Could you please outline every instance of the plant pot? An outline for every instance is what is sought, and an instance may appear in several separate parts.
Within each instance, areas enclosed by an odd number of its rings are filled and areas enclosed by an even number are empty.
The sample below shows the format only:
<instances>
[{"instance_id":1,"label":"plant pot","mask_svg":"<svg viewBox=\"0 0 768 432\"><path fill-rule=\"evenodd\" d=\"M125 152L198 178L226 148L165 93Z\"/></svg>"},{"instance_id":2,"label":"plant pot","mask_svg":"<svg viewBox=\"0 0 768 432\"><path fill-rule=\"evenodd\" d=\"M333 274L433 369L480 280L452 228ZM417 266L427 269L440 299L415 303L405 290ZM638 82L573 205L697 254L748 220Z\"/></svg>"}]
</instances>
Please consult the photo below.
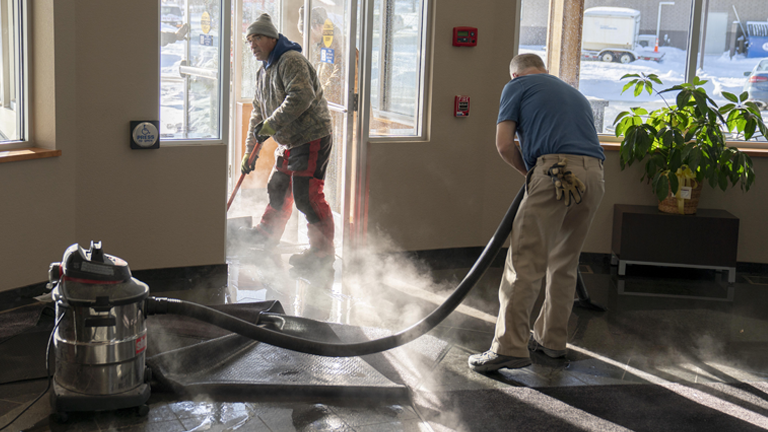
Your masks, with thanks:
<instances>
[{"instance_id":1,"label":"plant pot","mask_svg":"<svg viewBox=\"0 0 768 432\"><path fill-rule=\"evenodd\" d=\"M675 195L670 191L667 198L665 200L659 201L658 208L660 212L677 214L695 214L697 209L701 193L703 182L698 182L696 187L692 188L690 199L683 199L683 212L681 213L680 210L678 201Z\"/></svg>"}]
</instances>

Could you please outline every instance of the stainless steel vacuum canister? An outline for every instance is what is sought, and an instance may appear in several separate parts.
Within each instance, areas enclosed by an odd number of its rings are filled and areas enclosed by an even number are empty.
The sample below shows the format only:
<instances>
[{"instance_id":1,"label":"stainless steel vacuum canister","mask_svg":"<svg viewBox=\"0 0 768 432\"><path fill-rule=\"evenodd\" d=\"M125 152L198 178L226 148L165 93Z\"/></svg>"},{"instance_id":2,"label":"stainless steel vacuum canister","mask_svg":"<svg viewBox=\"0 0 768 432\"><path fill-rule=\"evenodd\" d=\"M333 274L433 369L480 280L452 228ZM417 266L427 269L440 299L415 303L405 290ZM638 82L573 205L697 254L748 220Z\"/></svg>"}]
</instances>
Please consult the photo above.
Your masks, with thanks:
<instances>
[{"instance_id":1,"label":"stainless steel vacuum canister","mask_svg":"<svg viewBox=\"0 0 768 432\"><path fill-rule=\"evenodd\" d=\"M145 384L145 351L147 344L147 336L144 309L144 301L150 292L148 286L132 277L128 264L122 259L103 253L100 242L92 243L90 250L85 250L77 244L70 246L65 252L61 263L51 264L49 279L59 278L59 282L52 293L56 306L56 316L60 321L54 336L55 366L54 379L56 384L69 391L92 396L114 395L131 391Z\"/></svg>"}]
</instances>

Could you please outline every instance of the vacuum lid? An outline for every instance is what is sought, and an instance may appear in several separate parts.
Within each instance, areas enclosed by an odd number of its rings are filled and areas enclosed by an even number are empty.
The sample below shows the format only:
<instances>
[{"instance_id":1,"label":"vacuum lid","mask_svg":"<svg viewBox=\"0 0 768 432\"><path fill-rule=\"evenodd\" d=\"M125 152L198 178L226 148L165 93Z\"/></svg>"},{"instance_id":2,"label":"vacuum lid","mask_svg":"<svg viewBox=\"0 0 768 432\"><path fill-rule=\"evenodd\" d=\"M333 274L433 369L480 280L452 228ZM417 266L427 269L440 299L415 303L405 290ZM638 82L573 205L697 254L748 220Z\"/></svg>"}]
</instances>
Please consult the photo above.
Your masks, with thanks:
<instances>
[{"instance_id":1,"label":"vacuum lid","mask_svg":"<svg viewBox=\"0 0 768 432\"><path fill-rule=\"evenodd\" d=\"M101 243L92 241L88 250L83 249L79 244L72 244L65 252L62 261L62 272L65 278L69 280L75 280L85 283L97 283L110 282L114 283L128 281L131 279L131 273L126 261L112 255L104 254Z\"/></svg>"},{"instance_id":2,"label":"vacuum lid","mask_svg":"<svg viewBox=\"0 0 768 432\"><path fill-rule=\"evenodd\" d=\"M132 277L127 262L117 257L103 253L101 242L91 242L90 248L86 250L77 244L71 245L65 252L61 264L55 263L51 265L52 270L58 267L61 279L65 282L62 286L62 293L69 303L107 308L141 301L147 297L149 292L148 286Z\"/></svg>"}]
</instances>

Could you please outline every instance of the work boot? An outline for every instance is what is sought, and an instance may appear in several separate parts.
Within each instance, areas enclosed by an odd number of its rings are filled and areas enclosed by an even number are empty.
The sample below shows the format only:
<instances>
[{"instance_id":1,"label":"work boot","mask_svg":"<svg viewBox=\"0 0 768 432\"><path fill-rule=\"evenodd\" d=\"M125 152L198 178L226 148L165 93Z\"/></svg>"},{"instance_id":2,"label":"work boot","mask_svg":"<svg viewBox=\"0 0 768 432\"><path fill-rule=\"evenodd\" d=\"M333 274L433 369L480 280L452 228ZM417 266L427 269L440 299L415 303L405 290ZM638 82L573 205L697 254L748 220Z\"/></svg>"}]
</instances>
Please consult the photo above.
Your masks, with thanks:
<instances>
[{"instance_id":1,"label":"work boot","mask_svg":"<svg viewBox=\"0 0 768 432\"><path fill-rule=\"evenodd\" d=\"M562 358L566 355L567 351L565 350L556 350L547 348L540 344L533 336L532 333L529 339L528 346L529 351L534 352L539 351L551 358Z\"/></svg>"},{"instance_id":2,"label":"work boot","mask_svg":"<svg viewBox=\"0 0 768 432\"><path fill-rule=\"evenodd\" d=\"M260 224L252 228L241 227L238 231L240 235L242 244L253 247L259 247L265 249L273 249L279 242L279 238L275 238L275 236L268 233Z\"/></svg>"},{"instance_id":3,"label":"work boot","mask_svg":"<svg viewBox=\"0 0 768 432\"><path fill-rule=\"evenodd\" d=\"M335 250L333 241L334 235L334 226L332 217L330 216L318 222L307 225L309 242L310 248L299 254L292 255L289 260L289 264L297 267L312 268L318 269L332 265L335 259Z\"/></svg>"},{"instance_id":4,"label":"work boot","mask_svg":"<svg viewBox=\"0 0 768 432\"><path fill-rule=\"evenodd\" d=\"M530 358L526 357L517 357L500 355L490 350L483 353L471 355L468 360L468 364L471 369L478 372L491 372L503 368L515 369L525 367L532 364Z\"/></svg>"},{"instance_id":5,"label":"work boot","mask_svg":"<svg viewBox=\"0 0 768 432\"><path fill-rule=\"evenodd\" d=\"M332 267L332 265L335 260L335 255L309 248L305 250L301 253L292 255L289 259L289 264L296 267L300 267L304 269L311 269L320 270L325 268Z\"/></svg>"}]
</instances>

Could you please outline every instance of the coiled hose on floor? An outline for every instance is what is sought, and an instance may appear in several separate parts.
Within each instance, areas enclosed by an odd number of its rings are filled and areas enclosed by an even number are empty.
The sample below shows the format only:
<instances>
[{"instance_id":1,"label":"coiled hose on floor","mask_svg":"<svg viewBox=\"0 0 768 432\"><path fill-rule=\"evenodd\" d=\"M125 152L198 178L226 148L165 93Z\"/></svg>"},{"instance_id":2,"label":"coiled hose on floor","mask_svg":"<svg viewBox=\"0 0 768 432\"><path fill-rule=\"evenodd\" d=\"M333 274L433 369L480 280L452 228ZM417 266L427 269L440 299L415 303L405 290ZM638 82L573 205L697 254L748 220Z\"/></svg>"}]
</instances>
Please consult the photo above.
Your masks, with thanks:
<instances>
[{"instance_id":1,"label":"coiled hose on floor","mask_svg":"<svg viewBox=\"0 0 768 432\"><path fill-rule=\"evenodd\" d=\"M299 352L324 356L339 357L360 356L385 351L405 344L425 334L435 327L455 310L488 269L511 232L514 219L524 194L524 185L517 194L493 236L473 266L446 301L419 322L400 332L380 339L356 343L327 343L307 339L264 328L205 306L176 299L150 297L146 299L146 315L167 313L188 316L267 344Z\"/></svg>"}]
</instances>

